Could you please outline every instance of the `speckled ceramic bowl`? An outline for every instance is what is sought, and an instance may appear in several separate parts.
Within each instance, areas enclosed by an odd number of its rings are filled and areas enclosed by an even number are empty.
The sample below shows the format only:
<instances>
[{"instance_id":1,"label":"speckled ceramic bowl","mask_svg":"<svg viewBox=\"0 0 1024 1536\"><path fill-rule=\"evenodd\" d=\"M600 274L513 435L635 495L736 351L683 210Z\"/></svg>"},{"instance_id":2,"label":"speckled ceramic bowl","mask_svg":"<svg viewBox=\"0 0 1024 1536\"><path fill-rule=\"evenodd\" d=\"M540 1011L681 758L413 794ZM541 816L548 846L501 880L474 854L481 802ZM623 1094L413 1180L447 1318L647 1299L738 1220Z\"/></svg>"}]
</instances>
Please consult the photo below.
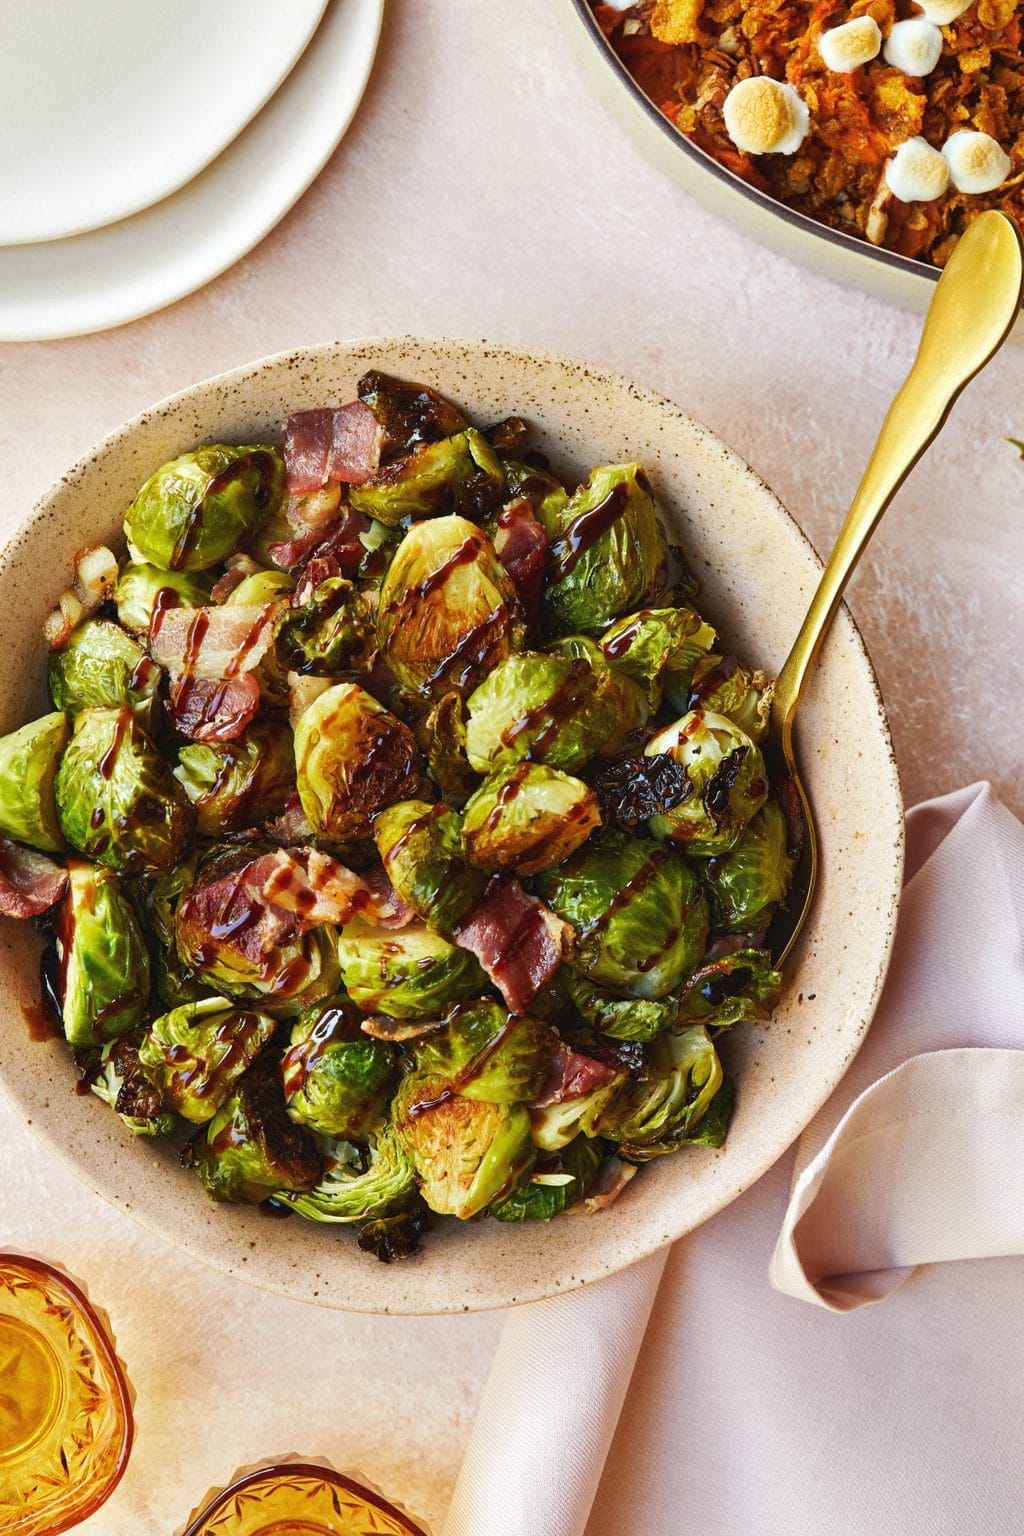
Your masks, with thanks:
<instances>
[{"instance_id":1,"label":"speckled ceramic bowl","mask_svg":"<svg viewBox=\"0 0 1024 1536\"><path fill-rule=\"evenodd\" d=\"M22 1013L38 1003L39 940L28 924L0 923L0 1083L25 1121L88 1185L176 1247L264 1288L331 1307L377 1312L436 1313L502 1306L558 1293L611 1274L699 1225L753 1183L796 1137L840 1079L864 1037L879 995L892 940L902 872L902 807L883 706L862 641L845 610L833 628L803 707L800 736L806 781L819 818L823 873L816 907L788 971L785 995L770 1027L737 1029L725 1045L739 1092L727 1146L718 1152L695 1147L647 1166L612 1209L594 1217L566 1216L547 1226L442 1223L430 1235L422 1255L386 1269L358 1251L350 1233L304 1222L264 1220L253 1208L215 1205L167 1145L131 1138L98 1099L74 1095L76 1073L62 1041L32 1039ZM716 437L671 402L584 364L484 343L404 339L340 344L291 353L252 364L182 392L120 428L59 480L0 555L0 612L4 614L5 661L0 682L0 731L8 731L46 709L41 627L79 546L103 540L121 548L121 518L138 485L162 462L206 438L251 441L280 430L289 412L351 398L359 375L370 366L432 383L486 422L514 411L530 419L556 466L582 477L594 463L641 459L702 584L701 607L750 662L777 670L787 651L817 579L819 563L800 531L764 483Z\"/></svg>"}]
</instances>

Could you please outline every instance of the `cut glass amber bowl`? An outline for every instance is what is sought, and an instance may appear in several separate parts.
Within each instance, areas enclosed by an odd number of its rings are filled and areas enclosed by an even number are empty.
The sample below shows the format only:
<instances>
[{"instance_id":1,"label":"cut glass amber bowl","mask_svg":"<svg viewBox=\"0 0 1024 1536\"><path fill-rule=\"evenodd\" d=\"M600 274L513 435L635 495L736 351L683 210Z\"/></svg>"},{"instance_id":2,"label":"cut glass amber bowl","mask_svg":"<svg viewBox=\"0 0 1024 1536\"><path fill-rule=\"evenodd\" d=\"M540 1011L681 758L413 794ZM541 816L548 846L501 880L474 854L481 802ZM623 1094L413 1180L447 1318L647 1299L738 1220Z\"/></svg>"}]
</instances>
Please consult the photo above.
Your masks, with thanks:
<instances>
[{"instance_id":1,"label":"cut glass amber bowl","mask_svg":"<svg viewBox=\"0 0 1024 1536\"><path fill-rule=\"evenodd\" d=\"M327 1466L298 1461L261 1467L239 1476L228 1488L213 1497L187 1527L182 1536L427 1536L422 1527L379 1494Z\"/></svg>"},{"instance_id":2,"label":"cut glass amber bowl","mask_svg":"<svg viewBox=\"0 0 1024 1536\"><path fill-rule=\"evenodd\" d=\"M112 1493L126 1468L133 1437L133 1419L128 1385L104 1325L79 1288L64 1275L35 1259L0 1253L0 1530L7 1536L54 1536L92 1515Z\"/></svg>"}]
</instances>

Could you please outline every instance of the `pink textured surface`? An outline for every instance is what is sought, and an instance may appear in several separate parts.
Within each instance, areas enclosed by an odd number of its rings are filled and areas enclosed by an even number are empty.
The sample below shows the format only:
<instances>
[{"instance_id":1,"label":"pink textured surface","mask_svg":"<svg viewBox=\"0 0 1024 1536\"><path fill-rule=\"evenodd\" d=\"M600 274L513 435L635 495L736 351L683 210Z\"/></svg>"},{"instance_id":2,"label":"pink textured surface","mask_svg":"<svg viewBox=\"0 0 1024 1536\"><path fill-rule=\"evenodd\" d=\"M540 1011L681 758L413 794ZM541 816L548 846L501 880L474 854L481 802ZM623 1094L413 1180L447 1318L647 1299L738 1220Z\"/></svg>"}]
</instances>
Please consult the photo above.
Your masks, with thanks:
<instances>
[{"instance_id":1,"label":"pink textured surface","mask_svg":"<svg viewBox=\"0 0 1024 1536\"><path fill-rule=\"evenodd\" d=\"M621 134L578 75L550 0L391 0L375 76L351 131L323 175L284 223L249 258L198 295L133 326L84 340L0 348L0 433L5 475L0 535L70 463L117 423L175 389L266 352L347 335L403 333L482 335L588 357L670 395L723 436L767 478L821 550L832 540L889 400L911 359L920 321L765 253L685 199ZM0 1107L0 1237L62 1261L109 1311L138 1396L139 1441L124 1482L106 1509L80 1529L88 1536L175 1529L211 1483L226 1481L237 1466L292 1449L331 1455L438 1524L501 1322L496 1318L418 1320L328 1315L242 1288L170 1252L84 1190ZM970 388L941 439L886 518L852 591L852 605L874 659L889 708L908 804L986 774L1016 813L1024 812L1022 686L1024 470L1003 438L1024 433L1024 351L1013 346Z\"/></svg>"}]
</instances>

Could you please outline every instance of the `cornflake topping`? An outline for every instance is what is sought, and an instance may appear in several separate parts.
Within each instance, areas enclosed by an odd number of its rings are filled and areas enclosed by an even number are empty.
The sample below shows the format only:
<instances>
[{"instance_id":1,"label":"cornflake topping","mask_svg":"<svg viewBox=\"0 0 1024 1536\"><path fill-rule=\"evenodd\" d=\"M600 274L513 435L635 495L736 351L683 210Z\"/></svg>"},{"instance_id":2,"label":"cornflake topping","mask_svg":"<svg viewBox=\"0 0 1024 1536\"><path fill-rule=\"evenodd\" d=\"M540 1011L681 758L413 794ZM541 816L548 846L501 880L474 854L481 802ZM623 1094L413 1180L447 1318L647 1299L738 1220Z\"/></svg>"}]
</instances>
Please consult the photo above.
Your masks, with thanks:
<instances>
[{"instance_id":1,"label":"cornflake topping","mask_svg":"<svg viewBox=\"0 0 1024 1536\"><path fill-rule=\"evenodd\" d=\"M868 15L862 15L823 32L818 39L818 49L825 66L831 71L838 73L850 73L877 57L882 47L882 33L875 19Z\"/></svg>"},{"instance_id":2,"label":"cornflake topping","mask_svg":"<svg viewBox=\"0 0 1024 1536\"><path fill-rule=\"evenodd\" d=\"M934 200L945 192L949 183L950 169L945 157L920 137L915 137L900 145L892 159L887 162L884 175L889 189L898 200L905 203Z\"/></svg>"},{"instance_id":3,"label":"cornflake topping","mask_svg":"<svg viewBox=\"0 0 1024 1536\"><path fill-rule=\"evenodd\" d=\"M996 140L986 133L969 130L959 130L950 136L943 147L942 153L948 164L952 183L959 192L971 194L987 193L999 187L1011 172L1011 160Z\"/></svg>"},{"instance_id":4,"label":"cornflake topping","mask_svg":"<svg viewBox=\"0 0 1024 1536\"><path fill-rule=\"evenodd\" d=\"M794 87L766 76L758 76L739 81L728 93L723 110L725 125L731 139L738 149L749 154L794 154L806 138L809 127L809 111Z\"/></svg>"}]
</instances>

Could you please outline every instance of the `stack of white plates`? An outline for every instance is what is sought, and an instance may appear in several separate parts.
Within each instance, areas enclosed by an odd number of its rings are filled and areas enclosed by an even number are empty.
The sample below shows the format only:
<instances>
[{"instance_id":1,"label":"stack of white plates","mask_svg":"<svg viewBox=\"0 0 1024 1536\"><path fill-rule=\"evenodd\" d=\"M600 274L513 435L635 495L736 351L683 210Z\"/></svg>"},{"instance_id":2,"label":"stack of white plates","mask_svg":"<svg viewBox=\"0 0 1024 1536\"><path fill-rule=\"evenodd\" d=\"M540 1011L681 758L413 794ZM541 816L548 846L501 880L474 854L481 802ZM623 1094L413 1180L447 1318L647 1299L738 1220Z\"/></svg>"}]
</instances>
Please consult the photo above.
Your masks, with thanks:
<instances>
[{"instance_id":1,"label":"stack of white plates","mask_svg":"<svg viewBox=\"0 0 1024 1536\"><path fill-rule=\"evenodd\" d=\"M246 253L272 228L318 174L350 123L368 80L381 27L384 0L174 0L91 0L88 6L67 5L67 0L1 0L0 21L5 81L0 105L0 339L21 340L71 336L120 324L161 307L203 285Z\"/></svg>"}]
</instances>

